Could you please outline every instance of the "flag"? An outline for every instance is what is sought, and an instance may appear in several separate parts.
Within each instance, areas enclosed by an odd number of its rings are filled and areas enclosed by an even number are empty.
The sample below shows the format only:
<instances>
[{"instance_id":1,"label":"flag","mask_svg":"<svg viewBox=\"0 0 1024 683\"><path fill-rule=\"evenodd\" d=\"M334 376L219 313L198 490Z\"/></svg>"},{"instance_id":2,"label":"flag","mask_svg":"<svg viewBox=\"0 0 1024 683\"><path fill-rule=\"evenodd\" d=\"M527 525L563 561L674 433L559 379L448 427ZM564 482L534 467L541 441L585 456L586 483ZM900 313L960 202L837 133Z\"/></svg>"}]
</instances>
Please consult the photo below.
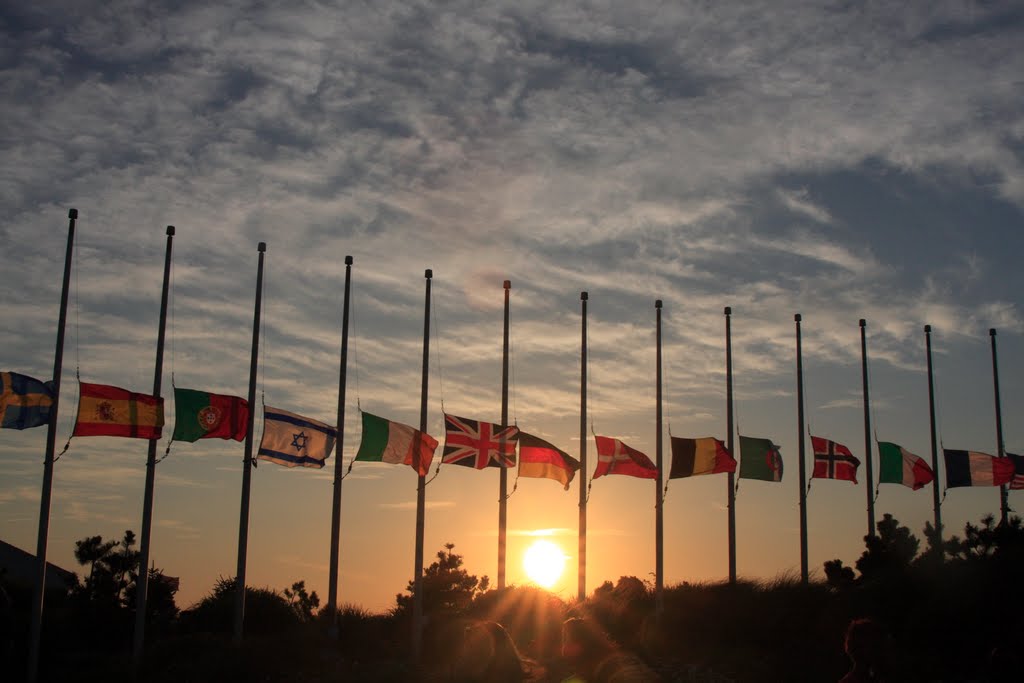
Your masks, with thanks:
<instances>
[{"instance_id":1,"label":"flag","mask_svg":"<svg viewBox=\"0 0 1024 683\"><path fill-rule=\"evenodd\" d=\"M175 387L175 423L172 440L179 441L193 442L203 438L217 438L241 441L245 439L248 427L249 407L247 400L237 397Z\"/></svg>"},{"instance_id":2,"label":"flag","mask_svg":"<svg viewBox=\"0 0 1024 683\"><path fill-rule=\"evenodd\" d=\"M569 489L570 484L580 466L579 461L548 442L537 437L524 432L520 432L518 441L519 445L519 476L538 478L547 478L555 480L562 484L565 490Z\"/></svg>"},{"instance_id":3,"label":"flag","mask_svg":"<svg viewBox=\"0 0 1024 683\"><path fill-rule=\"evenodd\" d=\"M337 432L335 428L324 423L289 412L267 406L264 410L264 429L257 458L289 467L300 466L318 468L322 468L334 447Z\"/></svg>"},{"instance_id":4,"label":"flag","mask_svg":"<svg viewBox=\"0 0 1024 683\"><path fill-rule=\"evenodd\" d=\"M598 454L598 462L593 479L607 474L619 474L648 479L656 479L658 475L657 466L643 453L614 438L595 435Z\"/></svg>"},{"instance_id":5,"label":"flag","mask_svg":"<svg viewBox=\"0 0 1024 683\"><path fill-rule=\"evenodd\" d=\"M998 486L1009 483L1014 477L1015 470L1014 461L1010 458L1002 458L983 453L970 451L944 449L944 455L946 471L946 488L973 486Z\"/></svg>"},{"instance_id":6,"label":"flag","mask_svg":"<svg viewBox=\"0 0 1024 683\"><path fill-rule=\"evenodd\" d=\"M446 438L443 454L443 462L481 469L488 467L512 467L516 465L515 449L519 431L516 426L504 426L445 414Z\"/></svg>"},{"instance_id":7,"label":"flag","mask_svg":"<svg viewBox=\"0 0 1024 683\"><path fill-rule=\"evenodd\" d=\"M112 436L151 439L159 439L164 425L163 398L155 396L132 392L118 387L80 382L80 396L77 418L72 436Z\"/></svg>"},{"instance_id":8,"label":"flag","mask_svg":"<svg viewBox=\"0 0 1024 683\"><path fill-rule=\"evenodd\" d=\"M1017 490L1024 489L1024 456L1007 453L1006 456L1014 463L1015 471L1012 479L1010 483L1009 488L1013 490Z\"/></svg>"},{"instance_id":9,"label":"flag","mask_svg":"<svg viewBox=\"0 0 1024 683\"><path fill-rule=\"evenodd\" d=\"M740 478L754 479L778 482L782 481L783 469L783 463L779 448L769 439L740 436Z\"/></svg>"},{"instance_id":10,"label":"flag","mask_svg":"<svg viewBox=\"0 0 1024 683\"><path fill-rule=\"evenodd\" d=\"M364 412L362 412L362 433L361 442L355 460L401 464L408 464L424 476L428 473L438 442L428 434L412 427Z\"/></svg>"},{"instance_id":11,"label":"flag","mask_svg":"<svg viewBox=\"0 0 1024 683\"><path fill-rule=\"evenodd\" d=\"M22 374L13 372L1 372L0 377L0 428L24 429L48 424L54 393L53 381L44 382Z\"/></svg>"},{"instance_id":12,"label":"flag","mask_svg":"<svg viewBox=\"0 0 1024 683\"><path fill-rule=\"evenodd\" d=\"M910 487L914 490L918 490L934 480L934 473L932 468L921 458L896 444L887 442L878 442L880 467L879 476L879 483L895 483Z\"/></svg>"},{"instance_id":13,"label":"flag","mask_svg":"<svg viewBox=\"0 0 1024 683\"><path fill-rule=\"evenodd\" d=\"M857 483L856 475L860 462L847 447L839 443L812 435L811 438L814 455L814 466L811 478L824 478L846 480Z\"/></svg>"},{"instance_id":14,"label":"flag","mask_svg":"<svg viewBox=\"0 0 1024 683\"><path fill-rule=\"evenodd\" d=\"M671 437L672 463L669 478L680 478L692 476L725 472L735 472L737 463L727 449L724 442L710 437L694 439Z\"/></svg>"}]
</instances>

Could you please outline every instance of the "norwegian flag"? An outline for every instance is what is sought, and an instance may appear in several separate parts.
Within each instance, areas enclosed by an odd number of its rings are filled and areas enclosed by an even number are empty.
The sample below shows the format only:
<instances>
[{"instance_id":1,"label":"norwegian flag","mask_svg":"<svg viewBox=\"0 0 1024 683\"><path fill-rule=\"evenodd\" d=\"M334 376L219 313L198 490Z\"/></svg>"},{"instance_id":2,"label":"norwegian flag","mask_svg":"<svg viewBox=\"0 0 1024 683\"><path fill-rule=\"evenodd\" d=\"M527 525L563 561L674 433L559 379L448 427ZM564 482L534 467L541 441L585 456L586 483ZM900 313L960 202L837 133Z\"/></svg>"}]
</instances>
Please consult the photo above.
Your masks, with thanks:
<instances>
[{"instance_id":1,"label":"norwegian flag","mask_svg":"<svg viewBox=\"0 0 1024 683\"><path fill-rule=\"evenodd\" d=\"M857 483L856 475L860 462L846 446L827 439L811 436L814 455L814 466L812 478L826 478L846 480Z\"/></svg>"},{"instance_id":2,"label":"norwegian flag","mask_svg":"<svg viewBox=\"0 0 1024 683\"><path fill-rule=\"evenodd\" d=\"M1024 489L1024 456L1009 453L1005 453L1013 462L1015 470L1013 477L1009 484L1009 488L1015 490Z\"/></svg>"},{"instance_id":3,"label":"norwegian flag","mask_svg":"<svg viewBox=\"0 0 1024 683\"><path fill-rule=\"evenodd\" d=\"M516 463L515 451L520 430L514 426L504 426L445 414L446 438L442 461L446 464L454 464L481 469L488 467L514 467Z\"/></svg>"}]
</instances>

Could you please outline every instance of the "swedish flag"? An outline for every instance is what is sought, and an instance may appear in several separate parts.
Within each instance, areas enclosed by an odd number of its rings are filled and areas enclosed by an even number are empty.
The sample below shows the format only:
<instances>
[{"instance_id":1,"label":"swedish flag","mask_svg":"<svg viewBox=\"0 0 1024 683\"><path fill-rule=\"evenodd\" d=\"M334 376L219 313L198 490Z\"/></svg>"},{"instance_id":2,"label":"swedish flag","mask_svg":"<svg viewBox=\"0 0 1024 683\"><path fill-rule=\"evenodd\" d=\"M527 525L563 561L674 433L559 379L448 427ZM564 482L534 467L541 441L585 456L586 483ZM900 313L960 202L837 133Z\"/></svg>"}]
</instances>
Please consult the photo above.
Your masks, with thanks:
<instances>
[{"instance_id":1,"label":"swedish flag","mask_svg":"<svg viewBox=\"0 0 1024 683\"><path fill-rule=\"evenodd\" d=\"M22 429L46 425L49 420L50 410L53 403L54 389L52 381L44 382L28 376L13 372L1 372L0 377L0 427L5 428Z\"/></svg>"}]
</instances>

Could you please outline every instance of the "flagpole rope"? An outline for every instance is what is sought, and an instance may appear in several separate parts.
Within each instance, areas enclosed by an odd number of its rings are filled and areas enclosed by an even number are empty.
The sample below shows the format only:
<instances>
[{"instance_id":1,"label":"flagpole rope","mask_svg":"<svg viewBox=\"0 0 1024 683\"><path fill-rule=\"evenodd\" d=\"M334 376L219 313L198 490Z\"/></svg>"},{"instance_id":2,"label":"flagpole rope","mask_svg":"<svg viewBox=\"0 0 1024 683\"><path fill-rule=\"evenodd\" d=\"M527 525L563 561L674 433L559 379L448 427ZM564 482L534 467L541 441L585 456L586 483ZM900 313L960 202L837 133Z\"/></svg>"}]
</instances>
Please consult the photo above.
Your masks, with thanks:
<instances>
[{"instance_id":1,"label":"flagpole rope","mask_svg":"<svg viewBox=\"0 0 1024 683\"><path fill-rule=\"evenodd\" d=\"M661 500L661 504L665 504L664 503L667 497L667 492L669 487L669 483L670 482L666 481L662 494Z\"/></svg>"},{"instance_id":2,"label":"flagpole rope","mask_svg":"<svg viewBox=\"0 0 1024 683\"><path fill-rule=\"evenodd\" d=\"M159 463L163 461L163 460L167 458L171 450L171 446L173 442L173 438L172 440L168 442L164 455L162 456L154 462L154 465Z\"/></svg>"},{"instance_id":3,"label":"flagpole rope","mask_svg":"<svg viewBox=\"0 0 1024 683\"><path fill-rule=\"evenodd\" d=\"M75 348L76 378L80 383L80 281L79 276L80 266L80 240L75 240L75 257L76 267L74 268L75 278L75 290L74 294L75 304ZM60 387L54 388L59 391Z\"/></svg>"},{"instance_id":4,"label":"flagpole rope","mask_svg":"<svg viewBox=\"0 0 1024 683\"><path fill-rule=\"evenodd\" d=\"M59 454L54 458L53 462L56 463L64 453L68 452L74 433L74 427L72 427L72 433L68 436L68 440ZM81 381L76 368L76 379L79 384L79 389L78 396L76 400L76 406L75 415L77 424L77 416L79 411L81 399L81 387L80 389Z\"/></svg>"},{"instance_id":5,"label":"flagpole rope","mask_svg":"<svg viewBox=\"0 0 1024 683\"><path fill-rule=\"evenodd\" d=\"M361 412L360 394L359 371L358 344L357 345L358 333L357 335L355 297L350 295L350 301L349 306L351 325L351 332L350 337L353 349L353 360L355 380L355 391L357 406L357 410Z\"/></svg>"},{"instance_id":6,"label":"flagpole rope","mask_svg":"<svg viewBox=\"0 0 1024 683\"><path fill-rule=\"evenodd\" d=\"M518 426L517 413L516 390L516 374L515 351L515 346L511 331L510 329L510 337L509 350L511 369L511 380L513 416L513 424Z\"/></svg>"},{"instance_id":7,"label":"flagpole rope","mask_svg":"<svg viewBox=\"0 0 1024 683\"><path fill-rule=\"evenodd\" d=\"M876 484L874 500L873 502L877 502L879 495L880 489L880 485L881 481Z\"/></svg>"},{"instance_id":8,"label":"flagpole rope","mask_svg":"<svg viewBox=\"0 0 1024 683\"><path fill-rule=\"evenodd\" d=\"M174 380L175 374L175 338L174 334L175 326L175 269L173 259L171 259L170 264L171 287L170 288L170 317L171 321L170 328L170 354L171 378L172 390L175 384Z\"/></svg>"},{"instance_id":9,"label":"flagpole rope","mask_svg":"<svg viewBox=\"0 0 1024 683\"><path fill-rule=\"evenodd\" d=\"M443 372L440 349L441 337L437 317L437 307L434 301L433 289L431 289L431 311L434 319L433 332L435 351L435 361L438 373L438 392L441 402L442 414L445 414L443 380ZM442 462L438 461L438 470Z\"/></svg>"},{"instance_id":10,"label":"flagpole rope","mask_svg":"<svg viewBox=\"0 0 1024 683\"><path fill-rule=\"evenodd\" d=\"M942 432L942 423L943 425L941 405L937 398L934 402L936 415L936 429L938 433L940 448L944 451L944 446ZM933 395L937 397L940 393L938 389L937 372L935 368L934 353L932 359L932 385ZM932 476L938 476L936 471ZM946 497L944 492L943 500Z\"/></svg>"},{"instance_id":11,"label":"flagpole rope","mask_svg":"<svg viewBox=\"0 0 1024 683\"><path fill-rule=\"evenodd\" d=\"M351 474L353 467L354 462L354 458L350 462L346 472L345 473L341 478L341 480L342 480Z\"/></svg>"},{"instance_id":12,"label":"flagpole rope","mask_svg":"<svg viewBox=\"0 0 1024 683\"><path fill-rule=\"evenodd\" d=\"M593 477L591 477L588 483L587 493L586 500L588 503L591 493L592 489Z\"/></svg>"},{"instance_id":13,"label":"flagpole rope","mask_svg":"<svg viewBox=\"0 0 1024 683\"><path fill-rule=\"evenodd\" d=\"M505 496L504 500L506 501L516 492L518 485L519 475L517 470L517 474L512 491Z\"/></svg>"}]
</instances>

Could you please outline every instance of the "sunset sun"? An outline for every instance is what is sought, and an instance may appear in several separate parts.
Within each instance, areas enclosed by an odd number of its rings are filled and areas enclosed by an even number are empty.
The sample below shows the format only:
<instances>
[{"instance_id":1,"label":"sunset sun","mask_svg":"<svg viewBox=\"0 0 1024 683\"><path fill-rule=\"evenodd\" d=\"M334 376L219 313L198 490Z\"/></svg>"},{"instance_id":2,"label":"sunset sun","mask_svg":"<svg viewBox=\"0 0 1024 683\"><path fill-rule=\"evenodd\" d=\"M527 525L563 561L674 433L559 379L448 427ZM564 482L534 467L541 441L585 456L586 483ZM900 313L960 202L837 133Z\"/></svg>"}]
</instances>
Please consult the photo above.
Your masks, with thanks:
<instances>
[{"instance_id":1,"label":"sunset sun","mask_svg":"<svg viewBox=\"0 0 1024 683\"><path fill-rule=\"evenodd\" d=\"M553 542L546 540L536 540L527 550L524 556L524 567L529 578L537 584L545 588L551 588L561 576L565 565L566 558L561 548Z\"/></svg>"}]
</instances>

